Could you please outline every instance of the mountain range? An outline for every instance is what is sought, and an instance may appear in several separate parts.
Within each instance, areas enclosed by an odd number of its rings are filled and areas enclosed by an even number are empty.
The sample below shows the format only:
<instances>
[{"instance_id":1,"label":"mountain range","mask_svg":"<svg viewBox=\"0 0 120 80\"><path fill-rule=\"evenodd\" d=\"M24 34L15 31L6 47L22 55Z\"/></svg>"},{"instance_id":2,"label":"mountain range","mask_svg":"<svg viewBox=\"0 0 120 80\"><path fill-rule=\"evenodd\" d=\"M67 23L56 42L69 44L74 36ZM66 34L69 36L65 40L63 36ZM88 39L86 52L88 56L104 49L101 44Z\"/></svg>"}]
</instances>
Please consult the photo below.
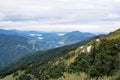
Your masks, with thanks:
<instances>
[{"instance_id":1,"label":"mountain range","mask_svg":"<svg viewBox=\"0 0 120 80\"><path fill-rule=\"evenodd\" d=\"M107 35L94 37L90 39L90 38L75 44L70 45L57 48L45 51L38 51L30 55L27 55L20 58L15 62L0 71L0 75L1 79L0 80L120 80L120 29L110 33ZM52 55L49 54L54 54Z\"/></svg>"},{"instance_id":2,"label":"mountain range","mask_svg":"<svg viewBox=\"0 0 120 80\"><path fill-rule=\"evenodd\" d=\"M6 30L0 29L0 56L1 54L0 59L0 68L1 68L9 64L22 56L26 55L27 54L31 54L32 52L39 51L43 51L59 47L66 45L68 45L76 43L84 40L91 37L95 36L94 34L90 33L83 33L78 31L68 32L49 32L33 31L28 31L12 30Z\"/></svg>"}]
</instances>

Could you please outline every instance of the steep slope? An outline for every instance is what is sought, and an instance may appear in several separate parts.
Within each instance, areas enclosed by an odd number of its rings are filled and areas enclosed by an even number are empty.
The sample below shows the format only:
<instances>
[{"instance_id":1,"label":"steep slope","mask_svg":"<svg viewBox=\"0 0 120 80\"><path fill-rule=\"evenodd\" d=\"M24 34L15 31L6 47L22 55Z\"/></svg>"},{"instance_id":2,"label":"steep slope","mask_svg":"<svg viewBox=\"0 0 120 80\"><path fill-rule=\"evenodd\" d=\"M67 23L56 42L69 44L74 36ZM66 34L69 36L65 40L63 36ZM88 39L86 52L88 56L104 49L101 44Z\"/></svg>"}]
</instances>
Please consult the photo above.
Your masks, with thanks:
<instances>
[{"instance_id":1,"label":"steep slope","mask_svg":"<svg viewBox=\"0 0 120 80\"><path fill-rule=\"evenodd\" d=\"M106 36L106 38L111 40L114 39L120 39L120 29L116 30L115 32L111 32L110 34Z\"/></svg>"},{"instance_id":2,"label":"steep slope","mask_svg":"<svg viewBox=\"0 0 120 80\"><path fill-rule=\"evenodd\" d=\"M0 76L2 77L6 76L6 77L1 79L2 80L7 79L5 78L10 77L13 79L22 80L31 80L29 79L36 80L81 80L79 79L86 80L120 80L120 41L120 29L107 35L103 37L98 37L100 38L95 39L83 46L79 46L78 48L70 49L65 50L56 55L52 56L41 61L41 60L36 62L32 62L28 64L26 62L22 65L18 67L13 69L14 68L9 69L8 71L4 73L4 71L0 72L1 74ZM8 74L11 74L7 76L6 75ZM9 80L11 80L10 78Z\"/></svg>"}]
</instances>

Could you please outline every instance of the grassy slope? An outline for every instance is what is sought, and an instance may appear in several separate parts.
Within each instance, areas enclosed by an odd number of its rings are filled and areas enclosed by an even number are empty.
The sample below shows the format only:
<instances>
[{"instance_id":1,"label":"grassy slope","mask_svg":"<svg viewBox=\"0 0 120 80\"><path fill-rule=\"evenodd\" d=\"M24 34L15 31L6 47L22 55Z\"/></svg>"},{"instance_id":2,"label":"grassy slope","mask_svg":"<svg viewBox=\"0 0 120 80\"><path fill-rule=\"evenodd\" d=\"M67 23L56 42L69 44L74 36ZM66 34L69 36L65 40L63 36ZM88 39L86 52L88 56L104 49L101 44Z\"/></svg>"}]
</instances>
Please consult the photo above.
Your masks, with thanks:
<instances>
[{"instance_id":1,"label":"grassy slope","mask_svg":"<svg viewBox=\"0 0 120 80\"><path fill-rule=\"evenodd\" d=\"M116 30L115 32L111 32L107 37L110 39L120 39L120 29Z\"/></svg>"},{"instance_id":2,"label":"grassy slope","mask_svg":"<svg viewBox=\"0 0 120 80\"><path fill-rule=\"evenodd\" d=\"M13 80L14 78L13 79L13 74L6 76L5 78L1 79L0 80Z\"/></svg>"}]
</instances>

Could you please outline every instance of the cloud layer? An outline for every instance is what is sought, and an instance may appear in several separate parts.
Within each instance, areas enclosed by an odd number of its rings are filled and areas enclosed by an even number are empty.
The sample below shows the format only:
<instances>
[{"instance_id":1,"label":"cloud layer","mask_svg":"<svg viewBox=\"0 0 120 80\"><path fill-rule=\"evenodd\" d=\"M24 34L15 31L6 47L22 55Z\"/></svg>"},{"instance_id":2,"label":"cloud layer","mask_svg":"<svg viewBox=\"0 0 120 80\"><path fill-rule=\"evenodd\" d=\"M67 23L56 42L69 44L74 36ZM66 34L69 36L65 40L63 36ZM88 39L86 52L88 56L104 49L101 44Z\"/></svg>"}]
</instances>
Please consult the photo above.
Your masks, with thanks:
<instances>
[{"instance_id":1,"label":"cloud layer","mask_svg":"<svg viewBox=\"0 0 120 80\"><path fill-rule=\"evenodd\" d=\"M78 0L0 0L0 28L8 29L12 29L31 30L50 31L69 31L78 30L86 32L109 32L118 28L120 28L120 0Z\"/></svg>"}]
</instances>

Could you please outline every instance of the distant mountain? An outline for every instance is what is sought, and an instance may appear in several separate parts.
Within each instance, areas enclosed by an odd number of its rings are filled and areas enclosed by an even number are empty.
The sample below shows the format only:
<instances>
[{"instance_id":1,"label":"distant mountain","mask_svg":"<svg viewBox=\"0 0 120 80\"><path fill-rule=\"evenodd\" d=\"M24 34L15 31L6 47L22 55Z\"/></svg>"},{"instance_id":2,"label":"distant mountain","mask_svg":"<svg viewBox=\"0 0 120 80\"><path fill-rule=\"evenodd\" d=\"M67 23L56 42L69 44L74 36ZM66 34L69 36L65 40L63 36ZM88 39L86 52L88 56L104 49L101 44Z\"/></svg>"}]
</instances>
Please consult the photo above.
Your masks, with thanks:
<instances>
[{"instance_id":1,"label":"distant mountain","mask_svg":"<svg viewBox=\"0 0 120 80\"><path fill-rule=\"evenodd\" d=\"M0 74L1 80L11 80L15 79L20 80L120 80L120 29L119 29L115 31L110 33L110 34L104 36L100 36L90 40L81 42L74 45L71 45L67 47L62 47L50 50L43 52L37 52L33 54L25 56L19 59L17 63L16 61L16 67L15 64L12 64L13 66L8 67L1 71ZM54 55L49 55L52 54Z\"/></svg>"},{"instance_id":2,"label":"distant mountain","mask_svg":"<svg viewBox=\"0 0 120 80\"><path fill-rule=\"evenodd\" d=\"M11 35L18 35L19 33L13 30L6 30L0 29L0 34Z\"/></svg>"},{"instance_id":3,"label":"distant mountain","mask_svg":"<svg viewBox=\"0 0 120 80\"><path fill-rule=\"evenodd\" d=\"M72 31L74 32L65 33L67 34L63 35L63 41L64 39L65 43L70 44L71 43L75 43L85 39L88 37L91 37L96 36L94 34L90 33L84 33L77 31Z\"/></svg>"},{"instance_id":4,"label":"distant mountain","mask_svg":"<svg viewBox=\"0 0 120 80\"><path fill-rule=\"evenodd\" d=\"M78 42L87 38L95 36L95 34L89 33L83 33L78 31L68 32L69 33L61 32L46 32L32 31L26 31L12 30L4 30L0 29L0 34L11 35L15 35L22 36L30 40L37 42L44 45L42 46L45 46L44 49L40 49L43 50L46 48L46 49L50 49L50 47L46 47L47 44L48 46L51 42L51 44L56 44L51 46L53 48L61 46L67 45Z\"/></svg>"},{"instance_id":5,"label":"distant mountain","mask_svg":"<svg viewBox=\"0 0 120 80\"><path fill-rule=\"evenodd\" d=\"M69 33L61 32L45 32L31 31L27 31L11 30L4 30L0 29L0 34L9 35L14 35L23 37L29 40L29 44L30 43L35 46L33 47L36 51L39 50L46 50L62 46L67 45L68 45L81 41L90 37L96 36L94 34L90 33L83 33L78 31L68 32Z\"/></svg>"},{"instance_id":6,"label":"distant mountain","mask_svg":"<svg viewBox=\"0 0 120 80\"><path fill-rule=\"evenodd\" d=\"M31 31L27 31L11 30L4 30L0 29L0 56L1 54L0 59L0 68L5 66L9 64L18 58L24 55L35 51L39 51L40 49L40 51L47 50L55 48L66 45L69 45L83 40L94 36L96 35L89 33L73 32L66 33L62 32L45 32Z\"/></svg>"}]
</instances>

